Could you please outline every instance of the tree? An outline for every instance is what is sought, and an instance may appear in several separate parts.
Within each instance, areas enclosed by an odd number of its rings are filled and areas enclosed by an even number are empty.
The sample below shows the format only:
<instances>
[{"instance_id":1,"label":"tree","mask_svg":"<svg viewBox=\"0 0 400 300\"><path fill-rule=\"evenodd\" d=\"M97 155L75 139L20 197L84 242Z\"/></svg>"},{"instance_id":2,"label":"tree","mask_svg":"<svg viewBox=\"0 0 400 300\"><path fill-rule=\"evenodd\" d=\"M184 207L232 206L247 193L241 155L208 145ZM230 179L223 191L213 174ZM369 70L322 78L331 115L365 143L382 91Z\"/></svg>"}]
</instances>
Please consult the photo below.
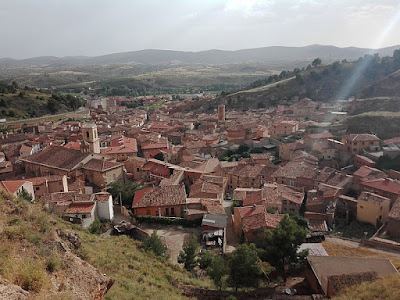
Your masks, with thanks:
<instances>
[{"instance_id":1,"label":"tree","mask_svg":"<svg viewBox=\"0 0 400 300\"><path fill-rule=\"evenodd\" d=\"M156 154L153 158L159 160L164 161L164 156L162 152L160 152Z\"/></svg>"},{"instance_id":2,"label":"tree","mask_svg":"<svg viewBox=\"0 0 400 300\"><path fill-rule=\"evenodd\" d=\"M256 248L254 244L246 245L248 244L240 244L235 251L233 251L229 261L229 266L230 270L229 273L231 282L235 286L236 290L241 286L257 286L259 282L258 276L262 275L261 274L261 267L259 258L257 254Z\"/></svg>"},{"instance_id":3,"label":"tree","mask_svg":"<svg viewBox=\"0 0 400 300\"><path fill-rule=\"evenodd\" d=\"M248 151L249 150L249 146L246 144L241 144L238 148L236 152L238 154L243 154L243 153Z\"/></svg>"},{"instance_id":4,"label":"tree","mask_svg":"<svg viewBox=\"0 0 400 300\"><path fill-rule=\"evenodd\" d=\"M286 282L286 277L285 266L297 264L303 260L307 254L304 250L300 253L297 252L300 245L305 242L306 238L307 230L296 223L296 221L285 215L277 227L272 231L266 231L265 238L260 244L260 248L264 249L258 252L262 260L269 262L272 266L276 268L277 272L281 274Z\"/></svg>"},{"instance_id":5,"label":"tree","mask_svg":"<svg viewBox=\"0 0 400 300\"><path fill-rule=\"evenodd\" d=\"M137 183L133 182L124 183L119 181L115 181L117 182L110 183L107 187L107 191L112 195L113 199L117 199L121 196L122 204L131 207L134 195L137 190L144 189L142 188L144 187Z\"/></svg>"},{"instance_id":6,"label":"tree","mask_svg":"<svg viewBox=\"0 0 400 300\"><path fill-rule=\"evenodd\" d=\"M296 80L300 85L304 84L304 80L301 75L302 74L296 74Z\"/></svg>"},{"instance_id":7,"label":"tree","mask_svg":"<svg viewBox=\"0 0 400 300\"><path fill-rule=\"evenodd\" d=\"M167 248L162 242L158 235L156 230L154 230L150 236L150 237L145 240L144 245L146 249L146 250L151 251L156 255L162 257L166 257L167 255L166 250L168 249Z\"/></svg>"},{"instance_id":8,"label":"tree","mask_svg":"<svg viewBox=\"0 0 400 300\"><path fill-rule=\"evenodd\" d=\"M99 219L97 217L94 222L90 225L89 230L90 233L95 234L101 234L102 232L102 225Z\"/></svg>"},{"instance_id":9,"label":"tree","mask_svg":"<svg viewBox=\"0 0 400 300\"><path fill-rule=\"evenodd\" d=\"M207 267L206 271L209 276L213 281L216 286L221 290L222 286L222 277L228 273L227 265L226 267L225 261L221 255L217 254L213 254L212 257L211 264Z\"/></svg>"},{"instance_id":10,"label":"tree","mask_svg":"<svg viewBox=\"0 0 400 300\"><path fill-rule=\"evenodd\" d=\"M201 252L199 262L199 267L204 270L206 270L212 263L213 257L213 253L207 250Z\"/></svg>"},{"instance_id":11,"label":"tree","mask_svg":"<svg viewBox=\"0 0 400 300\"><path fill-rule=\"evenodd\" d=\"M196 267L198 262L197 261L196 256L197 258L197 251L200 245L199 244L197 240L197 238L193 233L190 237L188 242L184 244L182 249L178 257L178 262L184 264L184 268L189 271L191 271Z\"/></svg>"},{"instance_id":12,"label":"tree","mask_svg":"<svg viewBox=\"0 0 400 300\"><path fill-rule=\"evenodd\" d=\"M312 65L314 67L316 67L322 63L322 60L319 58L317 58L313 60Z\"/></svg>"},{"instance_id":13,"label":"tree","mask_svg":"<svg viewBox=\"0 0 400 300\"><path fill-rule=\"evenodd\" d=\"M49 111L53 114L57 112L60 107L60 106L59 102L55 99L53 98L49 98L47 103L47 107Z\"/></svg>"},{"instance_id":14,"label":"tree","mask_svg":"<svg viewBox=\"0 0 400 300\"><path fill-rule=\"evenodd\" d=\"M216 286L220 289L222 288L222 277L228 273L228 269L222 256L206 250L207 251L202 251L200 256L199 263L199 267L204 270L206 270L206 271L209 276L214 282Z\"/></svg>"}]
</instances>

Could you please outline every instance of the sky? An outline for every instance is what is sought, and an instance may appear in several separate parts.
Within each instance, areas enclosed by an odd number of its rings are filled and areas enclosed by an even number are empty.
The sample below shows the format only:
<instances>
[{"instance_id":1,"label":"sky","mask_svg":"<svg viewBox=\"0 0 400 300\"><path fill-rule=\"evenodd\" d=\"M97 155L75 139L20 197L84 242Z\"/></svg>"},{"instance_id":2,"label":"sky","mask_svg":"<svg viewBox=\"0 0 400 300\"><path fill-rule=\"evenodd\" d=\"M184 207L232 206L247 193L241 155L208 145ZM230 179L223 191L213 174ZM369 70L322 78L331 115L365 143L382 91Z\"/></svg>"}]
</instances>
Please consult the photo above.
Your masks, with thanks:
<instances>
[{"instance_id":1,"label":"sky","mask_svg":"<svg viewBox=\"0 0 400 300\"><path fill-rule=\"evenodd\" d=\"M343 47L351 46L369 48L379 48L400 44L400 1L395 0L207 0L8 0L0 0L0 58L9 57L17 59L40 56L93 56L146 49L163 49L189 51L197 51L213 49L233 50L272 46L304 46L313 44L332 45Z\"/></svg>"}]
</instances>

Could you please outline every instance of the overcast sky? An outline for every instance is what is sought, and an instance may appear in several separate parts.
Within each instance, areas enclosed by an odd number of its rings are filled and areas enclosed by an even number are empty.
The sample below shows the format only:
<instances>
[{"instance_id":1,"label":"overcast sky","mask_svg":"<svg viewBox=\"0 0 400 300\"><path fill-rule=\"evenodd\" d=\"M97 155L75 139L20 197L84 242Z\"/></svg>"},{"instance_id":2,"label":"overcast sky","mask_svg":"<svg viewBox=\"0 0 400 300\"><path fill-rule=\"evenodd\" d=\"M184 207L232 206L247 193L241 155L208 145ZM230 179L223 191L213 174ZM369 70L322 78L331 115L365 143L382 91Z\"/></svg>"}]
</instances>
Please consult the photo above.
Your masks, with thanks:
<instances>
[{"instance_id":1,"label":"overcast sky","mask_svg":"<svg viewBox=\"0 0 400 300\"><path fill-rule=\"evenodd\" d=\"M251 0L77 0L0 0L0 57L23 58L48 55L59 56L85 55L90 56L145 49L166 49L192 51L213 49L234 50L277 45L286 46L303 46L313 44L335 45L341 47L354 46L359 47L378 48L400 44L400 1L395 0Z\"/></svg>"}]
</instances>

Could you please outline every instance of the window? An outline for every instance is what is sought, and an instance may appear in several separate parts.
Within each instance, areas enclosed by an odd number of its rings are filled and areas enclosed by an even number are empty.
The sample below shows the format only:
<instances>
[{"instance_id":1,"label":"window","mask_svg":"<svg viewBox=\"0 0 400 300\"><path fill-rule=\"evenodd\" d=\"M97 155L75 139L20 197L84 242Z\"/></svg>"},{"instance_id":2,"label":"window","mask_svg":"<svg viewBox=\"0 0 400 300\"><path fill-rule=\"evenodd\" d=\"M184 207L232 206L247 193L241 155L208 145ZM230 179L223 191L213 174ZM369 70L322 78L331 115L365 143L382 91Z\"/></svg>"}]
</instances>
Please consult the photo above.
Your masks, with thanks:
<instances>
[{"instance_id":1,"label":"window","mask_svg":"<svg viewBox=\"0 0 400 300\"><path fill-rule=\"evenodd\" d=\"M141 169L137 168L137 172L140 172L140 170Z\"/></svg>"},{"instance_id":2,"label":"window","mask_svg":"<svg viewBox=\"0 0 400 300\"><path fill-rule=\"evenodd\" d=\"M169 208L166 208L165 212L166 210L166 216L169 216Z\"/></svg>"},{"instance_id":3,"label":"window","mask_svg":"<svg viewBox=\"0 0 400 300\"><path fill-rule=\"evenodd\" d=\"M287 200L282 200L282 204L286 205L287 204Z\"/></svg>"},{"instance_id":4,"label":"window","mask_svg":"<svg viewBox=\"0 0 400 300\"><path fill-rule=\"evenodd\" d=\"M159 210L156 210L156 216L159 216Z\"/></svg>"},{"instance_id":5,"label":"window","mask_svg":"<svg viewBox=\"0 0 400 300\"><path fill-rule=\"evenodd\" d=\"M35 190L40 190L40 187L36 187Z\"/></svg>"},{"instance_id":6,"label":"window","mask_svg":"<svg viewBox=\"0 0 400 300\"><path fill-rule=\"evenodd\" d=\"M150 210L147 210L146 214L149 215L150 215Z\"/></svg>"},{"instance_id":7,"label":"window","mask_svg":"<svg viewBox=\"0 0 400 300\"><path fill-rule=\"evenodd\" d=\"M171 208L171 215L174 216L175 214L174 208Z\"/></svg>"},{"instance_id":8,"label":"window","mask_svg":"<svg viewBox=\"0 0 400 300\"><path fill-rule=\"evenodd\" d=\"M90 137L89 132L88 130L86 133L86 137L89 138Z\"/></svg>"}]
</instances>

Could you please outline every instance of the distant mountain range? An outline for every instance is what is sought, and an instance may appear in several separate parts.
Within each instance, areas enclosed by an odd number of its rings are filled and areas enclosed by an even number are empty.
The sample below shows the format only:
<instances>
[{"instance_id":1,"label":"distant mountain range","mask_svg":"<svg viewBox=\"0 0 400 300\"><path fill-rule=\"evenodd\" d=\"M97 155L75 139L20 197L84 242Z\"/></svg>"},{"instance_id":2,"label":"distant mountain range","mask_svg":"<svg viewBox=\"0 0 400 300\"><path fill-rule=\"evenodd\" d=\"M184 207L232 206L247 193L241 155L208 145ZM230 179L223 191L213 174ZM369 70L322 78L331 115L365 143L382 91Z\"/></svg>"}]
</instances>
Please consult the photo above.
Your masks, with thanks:
<instances>
[{"instance_id":1,"label":"distant mountain range","mask_svg":"<svg viewBox=\"0 0 400 300\"><path fill-rule=\"evenodd\" d=\"M399 49L400 45L378 49L373 49L350 47L342 48L334 46L318 45L311 45L303 47L293 47L275 46L233 51L217 50L212 50L193 52L162 50L151 49L111 54L93 57L79 56L58 57L50 56L45 56L19 60L8 58L0 59L0 66L12 67L16 66L49 65L94 65L135 63L140 64L215 64L257 62L288 61L310 61L318 57L327 62L331 62L344 59L351 60L355 60L368 53L378 53L381 57L386 56L392 56L394 50Z\"/></svg>"}]
</instances>

